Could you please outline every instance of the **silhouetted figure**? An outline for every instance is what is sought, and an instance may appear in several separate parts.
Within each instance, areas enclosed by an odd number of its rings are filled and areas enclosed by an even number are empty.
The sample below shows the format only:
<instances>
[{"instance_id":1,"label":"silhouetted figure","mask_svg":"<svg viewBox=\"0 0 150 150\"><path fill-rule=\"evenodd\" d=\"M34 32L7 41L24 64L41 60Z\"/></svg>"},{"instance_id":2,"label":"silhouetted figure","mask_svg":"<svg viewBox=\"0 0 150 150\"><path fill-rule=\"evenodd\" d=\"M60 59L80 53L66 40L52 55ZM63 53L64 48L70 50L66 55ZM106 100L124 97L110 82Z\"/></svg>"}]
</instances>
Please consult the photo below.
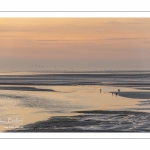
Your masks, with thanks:
<instances>
[{"instance_id":1,"label":"silhouetted figure","mask_svg":"<svg viewBox=\"0 0 150 150\"><path fill-rule=\"evenodd\" d=\"M100 94L102 90L100 88Z\"/></svg>"},{"instance_id":2,"label":"silhouetted figure","mask_svg":"<svg viewBox=\"0 0 150 150\"><path fill-rule=\"evenodd\" d=\"M118 89L118 92L120 92L120 89Z\"/></svg>"},{"instance_id":3,"label":"silhouetted figure","mask_svg":"<svg viewBox=\"0 0 150 150\"><path fill-rule=\"evenodd\" d=\"M116 95L117 97L117 92Z\"/></svg>"}]
</instances>

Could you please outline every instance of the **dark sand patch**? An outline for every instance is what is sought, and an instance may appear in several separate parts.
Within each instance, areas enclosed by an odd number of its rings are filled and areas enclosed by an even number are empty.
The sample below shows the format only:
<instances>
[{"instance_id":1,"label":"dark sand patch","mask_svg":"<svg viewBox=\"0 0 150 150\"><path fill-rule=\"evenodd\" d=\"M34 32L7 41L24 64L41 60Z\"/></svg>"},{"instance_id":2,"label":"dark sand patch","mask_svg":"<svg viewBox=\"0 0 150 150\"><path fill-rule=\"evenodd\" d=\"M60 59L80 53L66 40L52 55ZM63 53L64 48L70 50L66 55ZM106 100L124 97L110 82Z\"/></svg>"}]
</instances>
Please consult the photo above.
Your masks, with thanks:
<instances>
[{"instance_id":1,"label":"dark sand patch","mask_svg":"<svg viewBox=\"0 0 150 150\"><path fill-rule=\"evenodd\" d=\"M15 87L11 86L0 86L0 90L11 90L24 91L48 91L57 92L51 89L43 89L32 87L19 87L13 86Z\"/></svg>"},{"instance_id":2,"label":"dark sand patch","mask_svg":"<svg viewBox=\"0 0 150 150\"><path fill-rule=\"evenodd\" d=\"M141 88L137 88L135 89L146 90L150 90L150 87L139 87Z\"/></svg>"},{"instance_id":3,"label":"dark sand patch","mask_svg":"<svg viewBox=\"0 0 150 150\"><path fill-rule=\"evenodd\" d=\"M79 113L90 114L121 114L125 115L132 114L140 114L138 113L143 114L148 114L144 112L138 112L134 111L136 112L132 111L109 111L105 110L107 111L103 110L92 110L90 111L75 111L75 113Z\"/></svg>"},{"instance_id":4,"label":"dark sand patch","mask_svg":"<svg viewBox=\"0 0 150 150\"><path fill-rule=\"evenodd\" d=\"M150 130L150 121L149 123L150 118L150 114L148 113L137 112L127 111L80 111L77 113L85 113L82 115L75 116L69 117L71 116L65 117L53 117L50 119L46 121L42 121L27 125L22 129L11 130L5 132L149 132Z\"/></svg>"},{"instance_id":5,"label":"dark sand patch","mask_svg":"<svg viewBox=\"0 0 150 150\"><path fill-rule=\"evenodd\" d=\"M136 105L141 106L148 106L146 107L150 106L150 100L143 100L141 101Z\"/></svg>"},{"instance_id":6,"label":"dark sand patch","mask_svg":"<svg viewBox=\"0 0 150 150\"><path fill-rule=\"evenodd\" d=\"M149 112L150 108L140 107L142 108L137 108L127 109L129 110L136 111L140 111L138 110L142 111L146 110L147 111L148 110Z\"/></svg>"},{"instance_id":7,"label":"dark sand patch","mask_svg":"<svg viewBox=\"0 0 150 150\"><path fill-rule=\"evenodd\" d=\"M142 99L150 99L150 92L118 92L118 95L124 97L129 98Z\"/></svg>"}]
</instances>

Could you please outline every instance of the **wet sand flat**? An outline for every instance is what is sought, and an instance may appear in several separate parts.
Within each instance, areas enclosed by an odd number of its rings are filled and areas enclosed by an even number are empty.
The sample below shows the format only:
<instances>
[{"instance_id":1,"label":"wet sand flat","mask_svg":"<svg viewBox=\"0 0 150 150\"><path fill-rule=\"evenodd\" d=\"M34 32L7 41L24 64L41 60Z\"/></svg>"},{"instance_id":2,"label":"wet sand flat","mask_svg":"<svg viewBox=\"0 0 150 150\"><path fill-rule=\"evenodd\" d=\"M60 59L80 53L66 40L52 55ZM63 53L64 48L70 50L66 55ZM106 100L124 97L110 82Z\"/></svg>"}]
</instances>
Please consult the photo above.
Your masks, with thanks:
<instances>
[{"instance_id":1,"label":"wet sand flat","mask_svg":"<svg viewBox=\"0 0 150 150\"><path fill-rule=\"evenodd\" d=\"M100 86L87 86L83 85L85 86L56 86L44 87L46 86L35 87L37 90L38 88L45 89L53 89L53 91L34 91L18 90L12 90L12 88L5 90L1 90L0 93L0 99L1 109L3 109L3 114L0 115L1 120L6 120L9 118L16 119L18 116L18 120L19 118L23 118L23 120L20 124L21 127L34 122L43 121L55 116L75 116L79 115L76 111L89 110L93 109L96 110L108 110L115 109L117 110L125 108L132 108L137 102L137 100L132 100L124 98L113 96L112 95L109 91L117 89L118 88L110 87L100 87L104 89L103 90L100 94L99 87ZM4 124L0 122L1 130L1 131L5 131L9 129L5 128L4 129ZM9 123L5 124L11 126L11 125L15 126L19 125L14 123L12 124L7 124ZM54 91L58 91L56 92L52 92ZM13 129L16 130L18 129Z\"/></svg>"},{"instance_id":2,"label":"wet sand flat","mask_svg":"<svg viewBox=\"0 0 150 150\"><path fill-rule=\"evenodd\" d=\"M94 74L38 74L12 75L6 76L4 75L0 76L0 108L1 112L0 117L0 131L3 132L149 132L150 95L148 91L149 85L150 73L137 73L133 72L129 73L121 72L115 73ZM13 121L8 123L8 119ZM119 88L121 92L117 92ZM23 118L22 122L18 122L21 120ZM19 121L15 122L15 120ZM118 94L111 94L116 93Z\"/></svg>"}]
</instances>

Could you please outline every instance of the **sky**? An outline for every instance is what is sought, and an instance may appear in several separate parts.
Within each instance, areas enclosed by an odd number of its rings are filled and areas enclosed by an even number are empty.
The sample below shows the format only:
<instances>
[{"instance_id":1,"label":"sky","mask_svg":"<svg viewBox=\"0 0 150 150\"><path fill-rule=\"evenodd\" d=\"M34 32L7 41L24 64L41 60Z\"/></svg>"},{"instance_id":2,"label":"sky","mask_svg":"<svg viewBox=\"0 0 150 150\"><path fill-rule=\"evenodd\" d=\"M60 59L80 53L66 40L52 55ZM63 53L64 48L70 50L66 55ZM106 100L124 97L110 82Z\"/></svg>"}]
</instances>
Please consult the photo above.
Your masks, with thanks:
<instances>
[{"instance_id":1,"label":"sky","mask_svg":"<svg viewBox=\"0 0 150 150\"><path fill-rule=\"evenodd\" d=\"M150 18L0 18L0 66L1 72L6 71L47 71L56 70L79 71L77 70L84 71L115 70L146 70L150 69Z\"/></svg>"}]
</instances>

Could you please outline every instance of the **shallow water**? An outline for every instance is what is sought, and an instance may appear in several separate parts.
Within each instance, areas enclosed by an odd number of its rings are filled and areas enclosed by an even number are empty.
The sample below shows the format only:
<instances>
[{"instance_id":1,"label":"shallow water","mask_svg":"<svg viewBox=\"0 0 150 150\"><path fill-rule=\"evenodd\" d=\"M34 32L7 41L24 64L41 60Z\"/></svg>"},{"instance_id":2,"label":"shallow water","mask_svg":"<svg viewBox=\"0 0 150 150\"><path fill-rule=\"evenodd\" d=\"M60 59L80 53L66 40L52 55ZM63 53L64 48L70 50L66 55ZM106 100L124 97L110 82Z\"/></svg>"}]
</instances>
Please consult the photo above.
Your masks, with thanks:
<instances>
[{"instance_id":1,"label":"shallow water","mask_svg":"<svg viewBox=\"0 0 150 150\"><path fill-rule=\"evenodd\" d=\"M76 126L73 126L71 130L88 131L148 131L148 127L150 107L149 96L144 93L148 93L148 89L141 88L137 89L137 86L127 87L107 85L90 85L94 82L96 82L98 77L96 78L92 75L86 75L83 80L84 75L77 76L75 75L70 76L70 75L62 76L56 75L51 76L51 80L46 76L45 78L42 74L42 79L38 76L27 77L23 77L17 76L13 77L5 76L1 77L0 84L0 108L1 112L0 117L0 131L12 130L17 129L25 131L26 124L33 124L34 128L36 122L52 119L54 117L60 116L64 117L70 116L71 119L73 115L75 123L76 121ZM121 116L115 113L110 114L106 113L105 114L97 113L90 113L82 112L82 117L80 111L92 111L97 110L116 111L120 112L121 111L147 112L146 116L145 118L142 114L133 116L133 113L127 115ZM98 79L98 84L101 80L109 82L111 80L115 81L116 80L109 77L104 80L102 77ZM80 121L84 121L84 125L78 126ZM46 132L54 131L54 128L49 128ZM59 82L67 83L68 84L60 85L59 86ZM82 85L72 85L76 83L84 84ZM130 121L130 124L127 128L124 124L129 124ZM67 127L65 131L71 131ZM121 89L120 93L118 93L118 89ZM27 83L29 83L36 83L33 85ZM53 85L53 83L57 83L58 85ZM85 83L90 83L89 85L85 85ZM99 122L98 126L95 121ZM59 77L59 81L55 80ZM2 83L6 83L7 81L7 85ZM109 121L109 124L105 121ZM42 84L46 83L47 85ZM61 129L61 126L58 127ZM15 84L19 83L19 85ZM52 83L52 85L48 84ZM89 122L86 120L90 120Z\"/></svg>"}]
</instances>

